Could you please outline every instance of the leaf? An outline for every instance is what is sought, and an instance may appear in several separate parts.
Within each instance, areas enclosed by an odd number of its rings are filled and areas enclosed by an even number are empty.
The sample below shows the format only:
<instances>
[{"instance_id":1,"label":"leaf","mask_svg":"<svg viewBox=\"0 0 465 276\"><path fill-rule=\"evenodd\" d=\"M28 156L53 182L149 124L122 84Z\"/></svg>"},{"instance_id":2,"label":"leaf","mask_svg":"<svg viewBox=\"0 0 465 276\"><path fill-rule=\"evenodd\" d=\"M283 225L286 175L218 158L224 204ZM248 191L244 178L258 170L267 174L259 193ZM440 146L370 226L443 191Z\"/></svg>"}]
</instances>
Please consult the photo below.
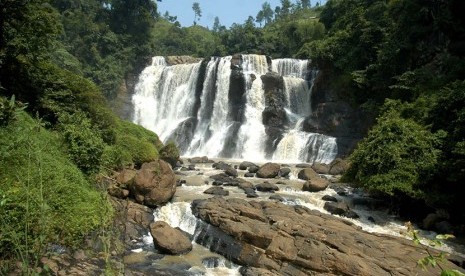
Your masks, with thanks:
<instances>
[{"instance_id":1,"label":"leaf","mask_svg":"<svg viewBox=\"0 0 465 276\"><path fill-rule=\"evenodd\" d=\"M441 235L437 235L436 238L436 239L441 240L445 240L453 238L455 238L455 236L451 234L439 234Z\"/></svg>"}]
</instances>

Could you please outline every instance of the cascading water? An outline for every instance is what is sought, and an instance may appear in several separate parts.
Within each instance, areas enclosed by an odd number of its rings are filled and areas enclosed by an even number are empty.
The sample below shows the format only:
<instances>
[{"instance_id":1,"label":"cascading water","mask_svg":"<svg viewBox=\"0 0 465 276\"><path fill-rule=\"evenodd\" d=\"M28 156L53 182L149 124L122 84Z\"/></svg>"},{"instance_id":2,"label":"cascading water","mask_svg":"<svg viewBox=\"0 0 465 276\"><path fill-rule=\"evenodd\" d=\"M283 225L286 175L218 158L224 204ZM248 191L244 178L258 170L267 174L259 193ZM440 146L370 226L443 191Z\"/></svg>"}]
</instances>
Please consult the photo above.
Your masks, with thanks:
<instances>
[{"instance_id":1,"label":"cascading water","mask_svg":"<svg viewBox=\"0 0 465 276\"><path fill-rule=\"evenodd\" d=\"M171 66L167 66L162 57L155 57L151 66L147 67L142 73L136 86L133 98L133 103L135 107L135 112L134 121L139 124L157 133L162 140L166 141L181 123L190 117L192 112L195 99L195 90L200 66L200 62L193 64L183 64Z\"/></svg>"},{"instance_id":2,"label":"cascading water","mask_svg":"<svg viewBox=\"0 0 465 276\"><path fill-rule=\"evenodd\" d=\"M140 75L133 98L135 122L157 133L163 142L175 140L184 156L206 155L210 157L220 157L246 159L254 161L265 160L267 155L267 128L263 123L262 115L266 107L264 85L261 77L273 70L283 77L285 106L288 124L281 130L282 134L274 142L272 158L289 162L315 162L330 163L337 154L336 138L302 131L302 122L311 112L310 95L313 79L318 71L308 69L308 60L282 59L273 60L270 65L266 57L261 55L241 55L240 66L232 61L233 57L211 58L202 69L201 62L192 64L167 65L163 57L154 57L152 63ZM242 75L244 80L241 97L233 94L231 88L238 83L233 84L233 71ZM241 106L231 104L231 97L239 97Z\"/></svg>"},{"instance_id":3,"label":"cascading water","mask_svg":"<svg viewBox=\"0 0 465 276\"><path fill-rule=\"evenodd\" d=\"M218 156L221 152L223 148L223 144L229 128L230 124L227 120L228 110L228 95L230 83L231 65L231 56L221 58L216 61L217 65L216 81L214 87L215 94L211 113L211 118L207 121L200 116L200 124L195 133L194 138L187 152L188 155L199 155ZM214 75L209 71L211 60L207 67L207 76L204 82L212 83L210 79ZM207 99L203 96L200 111L198 112L202 112L208 103ZM205 95L205 84L202 95Z\"/></svg>"},{"instance_id":4,"label":"cascading water","mask_svg":"<svg viewBox=\"0 0 465 276\"><path fill-rule=\"evenodd\" d=\"M261 75L267 74L268 68L267 62L265 56L257 55L243 55L242 67L245 78L245 93L246 97L245 116L245 121L240 128L238 138L238 145L236 149L236 158L252 159L256 160L264 157L265 153L265 145L266 137L265 128L262 122L262 114L265 108L265 99Z\"/></svg>"}]
</instances>

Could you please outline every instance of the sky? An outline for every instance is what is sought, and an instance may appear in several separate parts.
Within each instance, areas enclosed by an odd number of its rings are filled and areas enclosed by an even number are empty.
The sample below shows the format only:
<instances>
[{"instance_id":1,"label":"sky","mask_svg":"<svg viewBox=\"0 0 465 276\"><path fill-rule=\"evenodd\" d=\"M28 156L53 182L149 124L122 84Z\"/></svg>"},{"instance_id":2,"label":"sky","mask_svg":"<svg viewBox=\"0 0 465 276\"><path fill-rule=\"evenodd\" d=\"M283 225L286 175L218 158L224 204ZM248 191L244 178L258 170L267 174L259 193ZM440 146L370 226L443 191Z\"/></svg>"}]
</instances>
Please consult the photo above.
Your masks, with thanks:
<instances>
[{"instance_id":1,"label":"sky","mask_svg":"<svg viewBox=\"0 0 465 276\"><path fill-rule=\"evenodd\" d=\"M193 2L198 2L200 6L202 13L199 23L200 25L211 28L213 25L214 19L217 15L219 18L220 24L229 28L233 23L237 23L241 24L245 22L249 16L255 17L261 8L262 4L266 1L269 2L273 10L276 6L280 6L280 0L162 0L162 2L157 2L159 14L164 15L167 10L171 16L177 16L177 20L185 27L193 25L194 19L194 13L192 9ZM311 0L311 6L315 5L318 0ZM327 0L321 0L322 5ZM290 2L297 2L294 0Z\"/></svg>"}]
</instances>

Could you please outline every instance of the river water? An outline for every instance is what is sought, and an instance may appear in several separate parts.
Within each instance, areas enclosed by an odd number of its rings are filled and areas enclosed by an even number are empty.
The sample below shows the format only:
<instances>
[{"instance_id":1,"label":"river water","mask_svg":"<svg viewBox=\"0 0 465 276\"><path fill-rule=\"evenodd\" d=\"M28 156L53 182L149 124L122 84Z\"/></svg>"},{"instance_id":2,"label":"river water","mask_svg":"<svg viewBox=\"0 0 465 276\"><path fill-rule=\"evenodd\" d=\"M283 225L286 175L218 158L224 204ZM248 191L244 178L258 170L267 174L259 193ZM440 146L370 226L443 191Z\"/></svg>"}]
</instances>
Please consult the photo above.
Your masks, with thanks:
<instances>
[{"instance_id":1,"label":"river water","mask_svg":"<svg viewBox=\"0 0 465 276\"><path fill-rule=\"evenodd\" d=\"M340 195L331 187L323 191L311 193L302 191L303 181L298 179L297 175L300 170L290 163L291 173L289 179L273 179L243 178L254 184L262 183L266 181L276 184L280 189L274 193L284 198L283 204L299 205L328 214L323 207L325 202L321 197L328 195L349 203L351 209L361 217L357 219L341 218L347 220L357 225L367 232L378 233L407 238L405 222L390 214L385 210L378 210L357 203L370 202L369 198L358 191L348 187L343 187L344 195ZM196 171L177 171L177 179L186 181L177 190L171 202L155 210L154 215L156 221L165 221L173 227L177 227L193 236L193 240L197 240L204 223L200 221L192 214L190 205L193 200L209 198L213 196L202 193L213 185L210 176L224 172L213 168L211 163L206 164L195 164ZM160 269L170 269L186 275L239 275L240 266L229 261L220 255L212 252L207 248L215 247L215 240L202 240L200 245L193 241L193 250L187 254L179 256L165 256L161 259L154 261L152 265ZM247 198L243 191L237 187L223 187L230 192L228 198L240 198L248 200L268 200L272 193L258 192L259 197L253 199ZM149 233L144 238L145 245L133 250L134 252L149 251L155 251L152 238ZM464 256L465 248L461 245L455 244L443 245L442 250ZM420 231L422 237L435 238L435 233L428 231ZM233 165L239 165L240 160L221 160ZM247 171L238 170L239 177L243 177ZM328 175L323 177L332 178ZM339 188L339 193L343 194Z\"/></svg>"}]
</instances>

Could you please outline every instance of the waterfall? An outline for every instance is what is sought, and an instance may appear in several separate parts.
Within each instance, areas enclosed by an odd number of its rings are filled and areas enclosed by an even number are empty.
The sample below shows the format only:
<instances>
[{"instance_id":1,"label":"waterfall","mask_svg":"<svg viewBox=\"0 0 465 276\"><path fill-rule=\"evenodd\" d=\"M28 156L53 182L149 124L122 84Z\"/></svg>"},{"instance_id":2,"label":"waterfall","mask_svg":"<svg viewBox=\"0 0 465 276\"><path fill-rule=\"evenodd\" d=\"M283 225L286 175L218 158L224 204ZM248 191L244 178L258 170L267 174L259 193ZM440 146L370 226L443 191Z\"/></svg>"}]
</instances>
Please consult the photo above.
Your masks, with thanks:
<instances>
[{"instance_id":1,"label":"waterfall","mask_svg":"<svg viewBox=\"0 0 465 276\"><path fill-rule=\"evenodd\" d=\"M231 66L231 56L220 58L217 62L217 76L214 89L216 93L213 104L211 116L210 120L206 121L202 120L196 132L193 142L189 148L188 155L199 155L218 156L222 150L224 143L230 124L227 120L228 111L228 95L230 82ZM201 112L208 103L207 101L202 101L199 112ZM213 74L207 73L206 81ZM205 95L205 86L202 94ZM207 71L212 68L207 67Z\"/></svg>"},{"instance_id":2,"label":"waterfall","mask_svg":"<svg viewBox=\"0 0 465 276\"><path fill-rule=\"evenodd\" d=\"M268 60L264 55L241 55L240 59L230 57L213 57L207 61L190 64L168 65L163 57L154 57L151 64L143 70L139 77L132 100L134 105L134 122L157 133L162 141L175 140L184 156L195 156L206 155L210 157L236 158L262 162L267 156L277 160L285 160L289 162L330 162L337 156L337 144L335 138L320 134L306 132L301 129L305 118L311 114L311 90L317 71L309 68L309 60L283 59ZM287 119L284 127L273 131L278 131L278 135L268 136L268 127L263 124L263 113L267 106L263 82L261 77L273 70L282 77L283 89L279 90L284 101L283 105Z\"/></svg>"},{"instance_id":3,"label":"waterfall","mask_svg":"<svg viewBox=\"0 0 465 276\"><path fill-rule=\"evenodd\" d=\"M284 134L283 138L279 142L273 155L272 159L287 162L296 162L297 160L308 162L330 163L337 156L337 144L335 138L320 134L314 133L309 133L302 130L302 126L306 116L311 113L311 90L313 86L313 81L317 74L314 70L308 71L308 60L283 59L273 60L272 66L273 70L283 76L284 84L284 92L286 99L286 112L291 125L290 130ZM309 80L305 79L306 75L311 78Z\"/></svg>"},{"instance_id":4,"label":"waterfall","mask_svg":"<svg viewBox=\"0 0 465 276\"><path fill-rule=\"evenodd\" d=\"M262 158L264 159L265 151L265 145L266 137L265 128L262 122L262 113L265 108L265 99L262 81L260 77L268 72L268 66L265 56L255 55L243 55L242 71L245 77L245 93L246 97L245 114L245 122L240 126L236 151L236 158L252 159L256 160Z\"/></svg>"}]
</instances>

